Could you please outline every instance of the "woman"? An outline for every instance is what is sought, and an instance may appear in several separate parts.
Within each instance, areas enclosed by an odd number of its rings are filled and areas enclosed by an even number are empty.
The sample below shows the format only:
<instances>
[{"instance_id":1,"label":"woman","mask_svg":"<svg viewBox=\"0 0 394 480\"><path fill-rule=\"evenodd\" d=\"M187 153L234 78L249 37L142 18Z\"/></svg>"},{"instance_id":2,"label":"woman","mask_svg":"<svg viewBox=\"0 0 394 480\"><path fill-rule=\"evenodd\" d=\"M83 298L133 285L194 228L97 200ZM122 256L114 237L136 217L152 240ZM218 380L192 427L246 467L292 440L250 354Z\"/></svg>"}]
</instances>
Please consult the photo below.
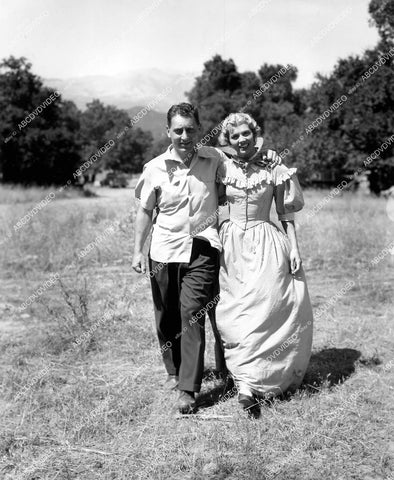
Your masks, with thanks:
<instances>
[{"instance_id":1,"label":"woman","mask_svg":"<svg viewBox=\"0 0 394 480\"><path fill-rule=\"evenodd\" d=\"M221 224L220 233L223 249L221 260L219 280L221 293L216 313L218 328L222 338L227 366L238 387L238 401L244 409L251 409L256 403L256 397L269 398L299 386L305 373L310 357L312 338L312 311L300 257L294 225L294 212L302 208L303 200L296 176L296 169L278 165L271 170L262 163L262 154L256 147L260 130L253 118L243 112L228 115L223 124L219 141L234 153L226 162L218 180L225 185L227 202L229 207L229 219ZM270 221L270 209L274 198L277 212L287 236Z\"/></svg>"}]
</instances>

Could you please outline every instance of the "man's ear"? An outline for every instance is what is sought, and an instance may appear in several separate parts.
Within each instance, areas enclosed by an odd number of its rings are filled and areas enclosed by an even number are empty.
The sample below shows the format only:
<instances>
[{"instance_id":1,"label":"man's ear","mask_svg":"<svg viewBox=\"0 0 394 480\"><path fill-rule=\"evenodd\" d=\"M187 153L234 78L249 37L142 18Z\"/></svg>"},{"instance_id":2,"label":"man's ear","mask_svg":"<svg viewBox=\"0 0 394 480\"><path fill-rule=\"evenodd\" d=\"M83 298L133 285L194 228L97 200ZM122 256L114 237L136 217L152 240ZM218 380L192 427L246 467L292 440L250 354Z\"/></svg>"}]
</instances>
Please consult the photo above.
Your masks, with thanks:
<instances>
[{"instance_id":1,"label":"man's ear","mask_svg":"<svg viewBox=\"0 0 394 480\"><path fill-rule=\"evenodd\" d=\"M170 139L170 129L168 125L167 125L166 129L167 135Z\"/></svg>"}]
</instances>

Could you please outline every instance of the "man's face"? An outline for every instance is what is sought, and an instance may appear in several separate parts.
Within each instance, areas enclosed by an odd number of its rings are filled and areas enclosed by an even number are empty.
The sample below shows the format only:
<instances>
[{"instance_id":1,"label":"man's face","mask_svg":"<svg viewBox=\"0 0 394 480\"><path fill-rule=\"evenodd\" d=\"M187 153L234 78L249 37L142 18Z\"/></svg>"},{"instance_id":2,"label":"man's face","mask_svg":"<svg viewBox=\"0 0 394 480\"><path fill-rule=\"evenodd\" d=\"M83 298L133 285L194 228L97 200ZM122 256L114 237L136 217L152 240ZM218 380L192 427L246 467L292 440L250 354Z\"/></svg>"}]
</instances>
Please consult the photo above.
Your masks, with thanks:
<instances>
[{"instance_id":1,"label":"man's face","mask_svg":"<svg viewBox=\"0 0 394 480\"><path fill-rule=\"evenodd\" d=\"M167 132L168 136L171 140L173 146L179 156L183 159L190 155L193 155L195 146L199 139L200 128L193 117L185 117L180 115L176 115L171 119L171 123L167 128Z\"/></svg>"}]
</instances>

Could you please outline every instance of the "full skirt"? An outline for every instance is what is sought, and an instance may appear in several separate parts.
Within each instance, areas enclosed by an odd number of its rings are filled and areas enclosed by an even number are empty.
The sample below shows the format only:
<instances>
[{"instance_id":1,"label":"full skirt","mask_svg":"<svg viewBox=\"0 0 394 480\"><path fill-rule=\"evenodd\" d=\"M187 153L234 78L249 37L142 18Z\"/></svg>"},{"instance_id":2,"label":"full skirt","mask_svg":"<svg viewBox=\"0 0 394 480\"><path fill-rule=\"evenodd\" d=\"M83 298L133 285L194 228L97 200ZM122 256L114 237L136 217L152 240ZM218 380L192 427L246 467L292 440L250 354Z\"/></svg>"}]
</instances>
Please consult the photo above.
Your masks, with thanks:
<instances>
[{"instance_id":1,"label":"full skirt","mask_svg":"<svg viewBox=\"0 0 394 480\"><path fill-rule=\"evenodd\" d=\"M295 390L301 383L306 371L311 353L313 322L312 310L304 273L302 269L293 276L290 272L290 247L288 239L275 225L269 222L262 222L251 228L244 230L230 220L221 225L220 234L223 247L219 277L220 289L220 298L216 311L217 326L222 339L227 367L234 378L241 393L253 393L259 395L274 396L289 390Z\"/></svg>"}]
</instances>

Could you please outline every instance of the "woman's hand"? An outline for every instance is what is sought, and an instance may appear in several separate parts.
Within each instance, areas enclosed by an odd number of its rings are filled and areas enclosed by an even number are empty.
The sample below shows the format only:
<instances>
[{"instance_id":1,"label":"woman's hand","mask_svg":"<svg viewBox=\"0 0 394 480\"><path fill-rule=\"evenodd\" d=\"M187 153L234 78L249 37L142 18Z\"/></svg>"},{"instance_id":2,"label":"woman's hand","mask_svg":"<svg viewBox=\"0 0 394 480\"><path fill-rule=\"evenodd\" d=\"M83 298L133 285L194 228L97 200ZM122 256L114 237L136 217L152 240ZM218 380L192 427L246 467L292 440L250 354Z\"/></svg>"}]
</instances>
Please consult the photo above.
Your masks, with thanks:
<instances>
[{"instance_id":1,"label":"woman's hand","mask_svg":"<svg viewBox=\"0 0 394 480\"><path fill-rule=\"evenodd\" d=\"M299 271L301 266L302 262L298 249L292 249L290 252L290 271L293 275Z\"/></svg>"}]
</instances>

